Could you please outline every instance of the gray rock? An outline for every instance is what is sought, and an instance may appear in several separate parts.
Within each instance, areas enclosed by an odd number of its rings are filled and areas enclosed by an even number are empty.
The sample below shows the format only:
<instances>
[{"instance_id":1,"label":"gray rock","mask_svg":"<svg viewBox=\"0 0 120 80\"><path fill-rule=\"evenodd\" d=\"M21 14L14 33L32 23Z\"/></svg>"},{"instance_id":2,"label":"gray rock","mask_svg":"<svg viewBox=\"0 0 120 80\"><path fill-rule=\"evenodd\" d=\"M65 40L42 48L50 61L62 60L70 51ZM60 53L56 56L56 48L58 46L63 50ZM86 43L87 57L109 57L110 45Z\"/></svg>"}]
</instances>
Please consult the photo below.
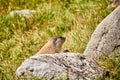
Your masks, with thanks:
<instances>
[{"instance_id":1,"label":"gray rock","mask_svg":"<svg viewBox=\"0 0 120 80\"><path fill-rule=\"evenodd\" d=\"M16 10L12 11L8 14L8 18L9 17L15 18L13 17L17 16L29 18L33 17L33 15L38 11L34 10L25 9L21 10Z\"/></svg>"},{"instance_id":2,"label":"gray rock","mask_svg":"<svg viewBox=\"0 0 120 80\"><path fill-rule=\"evenodd\" d=\"M69 78L71 80L91 80L96 78L101 77L104 71L104 68L100 67L96 62L90 59L89 59L86 57L77 53L73 53L67 52L68 53L52 54L44 54L33 56L24 61L21 65L16 71L16 76L20 77L24 76L22 77L33 78L31 77L39 78L43 78L47 80L56 80L60 78Z\"/></svg>"},{"instance_id":3,"label":"gray rock","mask_svg":"<svg viewBox=\"0 0 120 80\"><path fill-rule=\"evenodd\" d=\"M101 57L102 56L109 56L115 53L116 52L120 52L120 6L118 7L110 14L99 24L93 33L89 42L88 43L87 47L84 52L84 56L85 55L93 59L97 59Z\"/></svg>"}]
</instances>

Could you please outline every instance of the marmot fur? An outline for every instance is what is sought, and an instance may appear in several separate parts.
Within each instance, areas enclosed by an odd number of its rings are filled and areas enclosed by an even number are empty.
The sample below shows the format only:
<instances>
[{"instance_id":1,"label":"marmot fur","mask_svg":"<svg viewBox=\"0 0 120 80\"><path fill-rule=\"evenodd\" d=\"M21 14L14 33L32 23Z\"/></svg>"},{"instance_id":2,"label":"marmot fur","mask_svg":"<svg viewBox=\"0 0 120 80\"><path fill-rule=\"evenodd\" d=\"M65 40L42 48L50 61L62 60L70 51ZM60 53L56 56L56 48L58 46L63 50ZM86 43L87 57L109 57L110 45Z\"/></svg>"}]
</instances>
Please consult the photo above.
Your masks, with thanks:
<instances>
[{"instance_id":1,"label":"marmot fur","mask_svg":"<svg viewBox=\"0 0 120 80\"><path fill-rule=\"evenodd\" d=\"M62 46L66 39L65 37L60 36L56 36L52 38L37 52L37 56L39 54L46 54L57 53L61 52Z\"/></svg>"}]
</instances>

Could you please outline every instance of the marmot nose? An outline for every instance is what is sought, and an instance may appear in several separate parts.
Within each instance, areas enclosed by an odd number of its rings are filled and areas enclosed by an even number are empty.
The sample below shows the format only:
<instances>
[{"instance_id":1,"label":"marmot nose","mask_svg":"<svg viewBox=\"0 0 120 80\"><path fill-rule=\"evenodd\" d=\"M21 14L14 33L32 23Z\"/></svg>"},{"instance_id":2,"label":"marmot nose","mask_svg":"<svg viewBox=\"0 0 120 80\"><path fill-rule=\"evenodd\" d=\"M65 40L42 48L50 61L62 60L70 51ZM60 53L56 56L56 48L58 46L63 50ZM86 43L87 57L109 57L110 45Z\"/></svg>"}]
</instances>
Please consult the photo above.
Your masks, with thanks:
<instances>
[{"instance_id":1,"label":"marmot nose","mask_svg":"<svg viewBox=\"0 0 120 80\"><path fill-rule=\"evenodd\" d=\"M66 40L66 37L60 36L58 37L65 40Z\"/></svg>"},{"instance_id":2,"label":"marmot nose","mask_svg":"<svg viewBox=\"0 0 120 80\"><path fill-rule=\"evenodd\" d=\"M66 41L66 37L62 37L65 39Z\"/></svg>"},{"instance_id":3,"label":"marmot nose","mask_svg":"<svg viewBox=\"0 0 120 80\"><path fill-rule=\"evenodd\" d=\"M62 37L65 42L66 38L67 37Z\"/></svg>"}]
</instances>

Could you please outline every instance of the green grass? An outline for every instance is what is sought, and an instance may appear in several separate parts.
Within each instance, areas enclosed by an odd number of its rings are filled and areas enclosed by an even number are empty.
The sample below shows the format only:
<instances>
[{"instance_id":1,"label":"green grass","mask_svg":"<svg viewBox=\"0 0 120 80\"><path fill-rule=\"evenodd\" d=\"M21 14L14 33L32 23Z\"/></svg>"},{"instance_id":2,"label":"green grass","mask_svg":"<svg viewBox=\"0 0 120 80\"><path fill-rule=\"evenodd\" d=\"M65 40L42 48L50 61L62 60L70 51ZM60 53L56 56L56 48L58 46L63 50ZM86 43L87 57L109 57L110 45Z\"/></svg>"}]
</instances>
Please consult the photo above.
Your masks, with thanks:
<instances>
[{"instance_id":1,"label":"green grass","mask_svg":"<svg viewBox=\"0 0 120 80\"><path fill-rule=\"evenodd\" d=\"M108 70L107 74L104 75L104 78L100 79L101 80L120 80L120 53L116 52L114 56L101 58L100 60L102 60L98 63L103 66L107 69L107 72Z\"/></svg>"},{"instance_id":2,"label":"green grass","mask_svg":"<svg viewBox=\"0 0 120 80\"><path fill-rule=\"evenodd\" d=\"M70 51L83 53L90 38L97 25L112 11L107 9L108 0L0 0L0 6L1 4L0 11L0 61L0 80L12 80L13 78L14 73L17 68L24 60L33 55L53 36L59 35L66 36L67 39L63 47L64 48L69 50ZM11 10L18 10L25 9L33 9L39 11L39 13L35 15L35 17L28 19L18 17L14 18L8 18L7 16ZM114 80L118 80L114 77L108 79ZM112 68L116 68L116 66ZM120 70L119 70L117 74L118 74Z\"/></svg>"}]
</instances>

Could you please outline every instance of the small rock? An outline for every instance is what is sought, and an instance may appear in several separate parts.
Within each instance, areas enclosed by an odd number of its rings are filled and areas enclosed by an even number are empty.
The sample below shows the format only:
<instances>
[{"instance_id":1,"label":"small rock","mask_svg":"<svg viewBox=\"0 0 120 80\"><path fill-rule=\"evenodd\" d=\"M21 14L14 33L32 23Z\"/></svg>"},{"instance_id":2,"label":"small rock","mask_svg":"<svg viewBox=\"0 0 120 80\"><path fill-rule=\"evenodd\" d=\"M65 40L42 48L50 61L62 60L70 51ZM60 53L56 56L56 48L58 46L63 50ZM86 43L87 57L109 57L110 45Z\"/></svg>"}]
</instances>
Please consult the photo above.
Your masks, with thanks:
<instances>
[{"instance_id":1,"label":"small rock","mask_svg":"<svg viewBox=\"0 0 120 80\"><path fill-rule=\"evenodd\" d=\"M115 8L119 6L120 4L120 0L110 0L109 3L108 8Z\"/></svg>"},{"instance_id":2,"label":"small rock","mask_svg":"<svg viewBox=\"0 0 120 80\"><path fill-rule=\"evenodd\" d=\"M34 10L24 9L22 10L16 10L12 11L7 15L10 17L14 18L16 16L24 17L29 18L33 17L33 15L38 11Z\"/></svg>"}]
</instances>

